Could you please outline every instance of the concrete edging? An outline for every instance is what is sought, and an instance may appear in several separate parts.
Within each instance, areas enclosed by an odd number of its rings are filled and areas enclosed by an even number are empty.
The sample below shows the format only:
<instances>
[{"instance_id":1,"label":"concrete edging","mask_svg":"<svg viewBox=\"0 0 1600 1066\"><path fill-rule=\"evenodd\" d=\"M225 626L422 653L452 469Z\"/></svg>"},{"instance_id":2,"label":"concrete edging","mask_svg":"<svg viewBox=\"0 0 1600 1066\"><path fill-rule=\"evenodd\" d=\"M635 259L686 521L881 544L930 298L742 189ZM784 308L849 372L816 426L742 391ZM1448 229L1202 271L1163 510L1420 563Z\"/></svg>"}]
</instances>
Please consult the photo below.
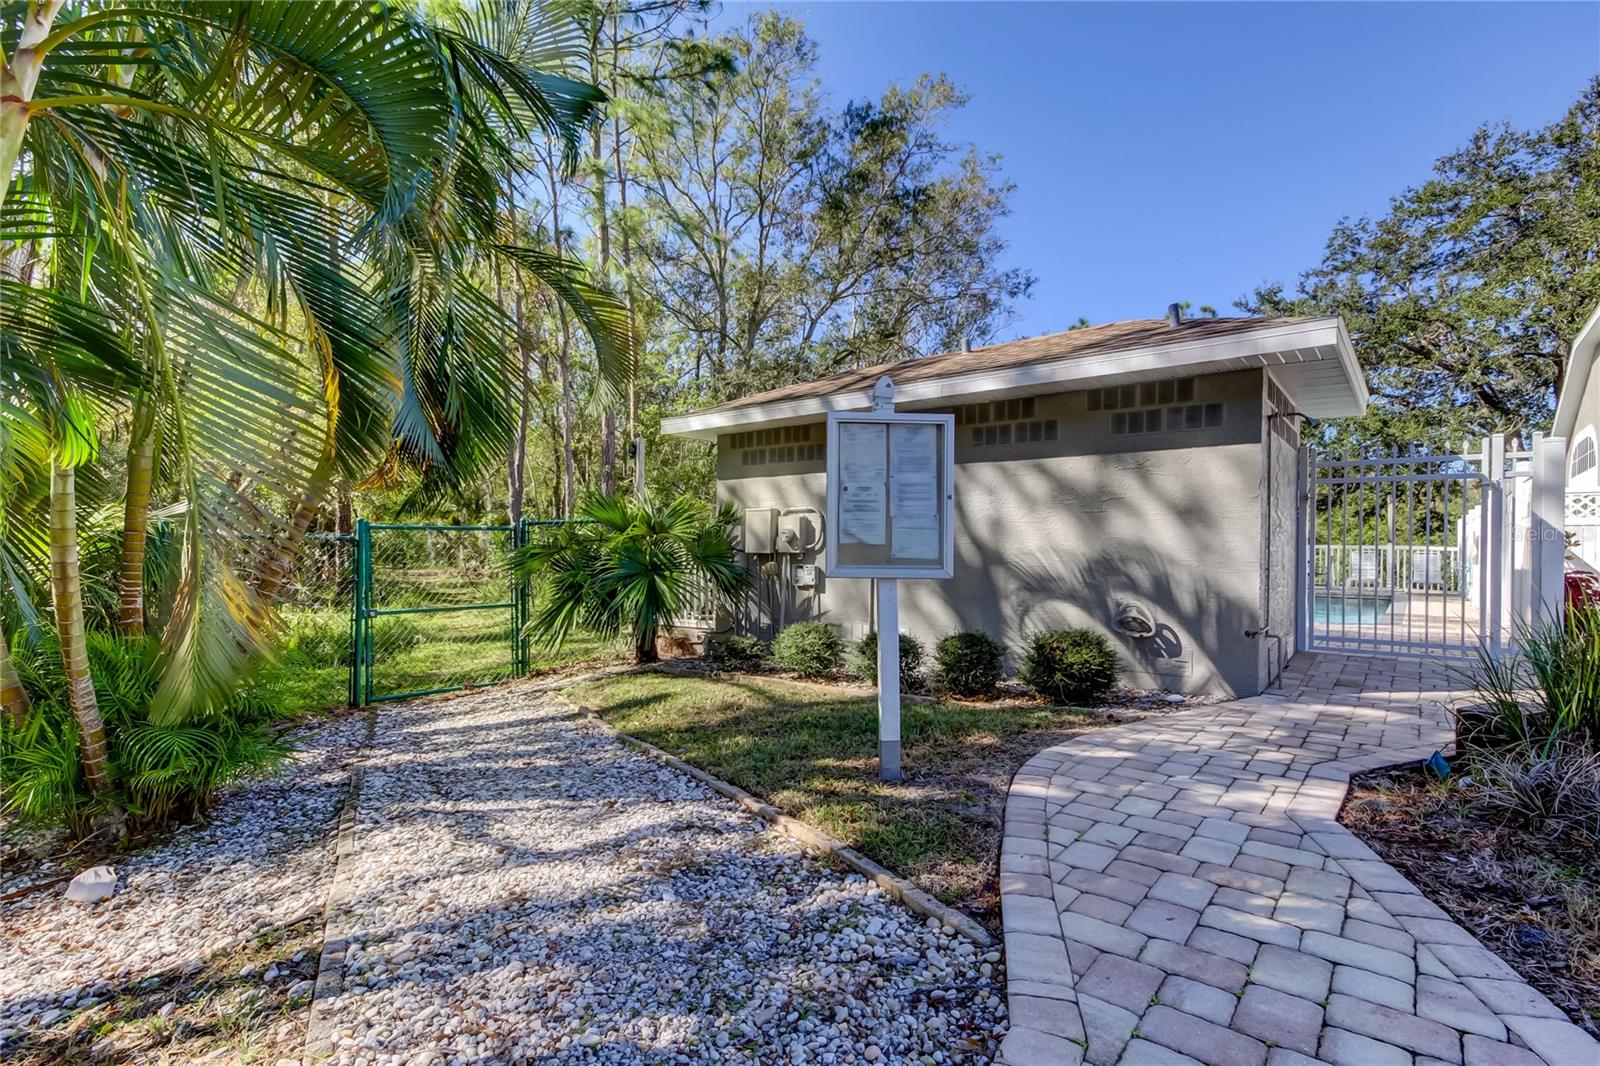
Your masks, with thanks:
<instances>
[{"instance_id":1,"label":"concrete edging","mask_svg":"<svg viewBox=\"0 0 1600 1066\"><path fill-rule=\"evenodd\" d=\"M337 811L332 874L323 909L322 948L310 1004L303 1059L307 1063L322 1061L332 1055L333 1021L327 1005L343 991L344 957L348 947L349 921L341 906L351 871L347 859L355 850L355 829L365 768L358 763L350 770L348 786ZM376 708L368 706L364 714L364 734L356 755L371 746L376 731Z\"/></svg>"},{"instance_id":2,"label":"concrete edging","mask_svg":"<svg viewBox=\"0 0 1600 1066\"><path fill-rule=\"evenodd\" d=\"M744 790L680 759L653 745L623 732L605 721L593 708L577 703L562 694L555 695L578 716L625 744L670 767L686 774L782 830L815 852L832 856L886 891L915 913L935 918L980 946L993 947L994 940L979 922L947 905L823 831L792 817Z\"/></svg>"}]
</instances>

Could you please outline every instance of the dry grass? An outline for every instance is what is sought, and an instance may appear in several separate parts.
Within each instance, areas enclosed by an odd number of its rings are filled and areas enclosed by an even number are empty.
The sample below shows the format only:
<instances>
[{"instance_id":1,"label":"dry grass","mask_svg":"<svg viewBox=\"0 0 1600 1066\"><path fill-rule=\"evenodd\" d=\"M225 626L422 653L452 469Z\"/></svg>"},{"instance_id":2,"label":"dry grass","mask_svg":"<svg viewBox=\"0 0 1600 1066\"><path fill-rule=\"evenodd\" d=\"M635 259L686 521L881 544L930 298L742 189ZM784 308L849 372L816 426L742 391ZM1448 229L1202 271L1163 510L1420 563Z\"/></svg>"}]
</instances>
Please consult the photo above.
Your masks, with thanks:
<instances>
[{"instance_id":1,"label":"dry grass","mask_svg":"<svg viewBox=\"0 0 1600 1066\"><path fill-rule=\"evenodd\" d=\"M321 917L317 916L260 933L249 944L210 958L187 973L173 969L109 991L98 1004L75 1009L49 1027L28 1032L21 1045L7 1049L6 1061L26 1066L60 1066L79 1063L275 1063L282 1058L299 1059L304 1048L309 996L291 997L288 990L298 981L315 979L321 945ZM262 980L271 965L280 971L270 982Z\"/></svg>"}]
</instances>

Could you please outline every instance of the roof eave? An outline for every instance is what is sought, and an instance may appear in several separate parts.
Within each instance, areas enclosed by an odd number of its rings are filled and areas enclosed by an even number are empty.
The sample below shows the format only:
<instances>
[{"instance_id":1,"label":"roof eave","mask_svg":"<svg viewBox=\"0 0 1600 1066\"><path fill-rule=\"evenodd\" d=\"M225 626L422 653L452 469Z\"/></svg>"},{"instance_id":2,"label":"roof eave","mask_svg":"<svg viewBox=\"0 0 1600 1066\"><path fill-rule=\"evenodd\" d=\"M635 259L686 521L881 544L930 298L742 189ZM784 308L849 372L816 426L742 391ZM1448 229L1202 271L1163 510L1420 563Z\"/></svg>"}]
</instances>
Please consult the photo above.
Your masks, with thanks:
<instances>
[{"instance_id":1,"label":"roof eave","mask_svg":"<svg viewBox=\"0 0 1600 1066\"><path fill-rule=\"evenodd\" d=\"M1597 307L1570 345L1567 370L1559 389L1552 434L1572 441L1580 408L1597 353L1600 349L1600 306Z\"/></svg>"},{"instance_id":2,"label":"roof eave","mask_svg":"<svg viewBox=\"0 0 1600 1066\"><path fill-rule=\"evenodd\" d=\"M906 383L897 388L896 400L904 405L956 403L1001 391L1056 385L1066 391L1076 384L1117 375L1196 369L1242 357L1258 357L1264 367L1272 366L1271 356L1311 347L1334 348L1350 393L1339 401L1301 412L1316 417L1340 417L1364 413L1369 395L1343 321L1336 317L1323 317L1223 336L1176 341L1170 344L1132 348ZM748 406L688 413L664 418L661 428L667 434L714 441L718 434L769 423L813 420L832 411L867 410L871 405L869 389L854 389L841 392Z\"/></svg>"}]
</instances>

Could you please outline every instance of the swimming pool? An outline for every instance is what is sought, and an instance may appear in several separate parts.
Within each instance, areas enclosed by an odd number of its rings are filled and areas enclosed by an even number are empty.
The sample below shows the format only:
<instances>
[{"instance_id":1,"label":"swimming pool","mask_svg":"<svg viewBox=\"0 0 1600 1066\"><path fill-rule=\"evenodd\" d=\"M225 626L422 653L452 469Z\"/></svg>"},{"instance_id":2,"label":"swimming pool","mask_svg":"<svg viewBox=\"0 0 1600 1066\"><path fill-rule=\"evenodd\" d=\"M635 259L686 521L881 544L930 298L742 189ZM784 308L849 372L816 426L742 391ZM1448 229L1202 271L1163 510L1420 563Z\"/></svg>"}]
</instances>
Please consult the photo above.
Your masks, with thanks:
<instances>
[{"instance_id":1,"label":"swimming pool","mask_svg":"<svg viewBox=\"0 0 1600 1066\"><path fill-rule=\"evenodd\" d=\"M1327 625L1349 625L1378 622L1388 613L1392 600L1385 595L1360 594L1353 590L1348 595L1319 593L1314 597L1313 622Z\"/></svg>"}]
</instances>

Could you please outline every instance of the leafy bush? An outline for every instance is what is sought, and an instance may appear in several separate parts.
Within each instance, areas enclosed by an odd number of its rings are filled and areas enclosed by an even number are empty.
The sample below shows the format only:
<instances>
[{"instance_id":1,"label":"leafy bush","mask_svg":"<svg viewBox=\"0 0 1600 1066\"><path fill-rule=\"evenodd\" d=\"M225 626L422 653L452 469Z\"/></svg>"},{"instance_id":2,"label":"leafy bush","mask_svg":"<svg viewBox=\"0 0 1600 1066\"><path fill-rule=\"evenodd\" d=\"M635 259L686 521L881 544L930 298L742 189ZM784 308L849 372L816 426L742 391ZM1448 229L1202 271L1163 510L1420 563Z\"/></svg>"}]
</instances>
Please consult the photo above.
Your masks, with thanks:
<instances>
[{"instance_id":1,"label":"leafy bush","mask_svg":"<svg viewBox=\"0 0 1600 1066\"><path fill-rule=\"evenodd\" d=\"M753 636L732 633L713 644L708 651L708 658L720 668L734 670L747 670L758 669L766 664L772 653L771 644Z\"/></svg>"},{"instance_id":2,"label":"leafy bush","mask_svg":"<svg viewBox=\"0 0 1600 1066\"><path fill-rule=\"evenodd\" d=\"M846 663L847 672L856 677L874 683L877 678L878 640L877 633L870 633L851 647ZM924 650L921 644L915 637L901 632L899 639L900 684L902 689L915 688L920 679L924 657Z\"/></svg>"},{"instance_id":3,"label":"leafy bush","mask_svg":"<svg viewBox=\"0 0 1600 1066\"><path fill-rule=\"evenodd\" d=\"M837 633L823 622L803 621L790 624L779 633L772 646L772 661L779 669L797 674L803 677L820 677L834 672L839 664L843 645Z\"/></svg>"},{"instance_id":4,"label":"leafy bush","mask_svg":"<svg viewBox=\"0 0 1600 1066\"><path fill-rule=\"evenodd\" d=\"M1046 697L1059 703L1092 703L1103 699L1119 678L1118 658L1104 635L1085 629L1062 629L1037 634L1032 640L1020 674L1023 681Z\"/></svg>"},{"instance_id":5,"label":"leafy bush","mask_svg":"<svg viewBox=\"0 0 1600 1066\"><path fill-rule=\"evenodd\" d=\"M88 657L106 733L116 801L143 827L154 828L203 813L220 787L278 761L288 750L266 726L278 712L251 688L240 691L230 707L166 727L149 723L146 713L158 683L157 644L152 638L122 638L98 631L87 633ZM79 759L78 732L64 694L66 687L57 647L48 640L31 647L19 640L13 651L13 665L33 704L22 723L0 722L0 777L6 782L5 809L21 819L37 823L64 823L76 836L88 833L101 810L90 793Z\"/></svg>"},{"instance_id":6,"label":"leafy bush","mask_svg":"<svg viewBox=\"0 0 1600 1066\"><path fill-rule=\"evenodd\" d=\"M1001 645L984 633L971 631L948 635L936 644L934 683L939 690L959 696L979 697L992 695L1002 677L1004 650Z\"/></svg>"},{"instance_id":7,"label":"leafy bush","mask_svg":"<svg viewBox=\"0 0 1600 1066\"><path fill-rule=\"evenodd\" d=\"M661 629L672 627L700 588L709 586L720 597L729 597L746 587L750 574L734 560L730 532L739 515L728 503L714 511L687 494L663 504L619 495L596 495L587 499L577 514L581 521L552 528L516 553L514 569L535 583L539 606L527 628L537 641L548 647L559 647L580 627L610 638L626 631L639 663L657 660L656 639Z\"/></svg>"}]
</instances>

